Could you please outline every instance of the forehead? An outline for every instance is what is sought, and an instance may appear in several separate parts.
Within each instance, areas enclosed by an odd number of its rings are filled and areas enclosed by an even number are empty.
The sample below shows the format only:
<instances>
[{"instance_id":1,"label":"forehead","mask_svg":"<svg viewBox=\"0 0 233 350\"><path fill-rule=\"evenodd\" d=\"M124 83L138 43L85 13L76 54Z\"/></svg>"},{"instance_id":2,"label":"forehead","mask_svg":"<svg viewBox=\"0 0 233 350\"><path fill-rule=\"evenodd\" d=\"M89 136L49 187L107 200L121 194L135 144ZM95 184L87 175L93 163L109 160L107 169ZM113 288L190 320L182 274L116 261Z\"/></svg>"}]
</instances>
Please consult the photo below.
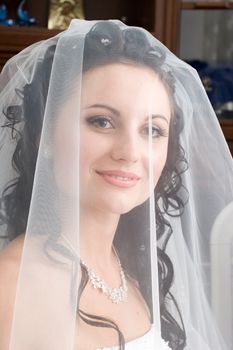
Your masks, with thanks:
<instances>
[{"instance_id":1,"label":"forehead","mask_svg":"<svg viewBox=\"0 0 233 350\"><path fill-rule=\"evenodd\" d=\"M84 73L82 84L82 105L92 104L98 102L116 104L119 109L129 106L141 109L156 109L160 108L164 113L169 114L171 113L170 100L166 89L164 85L161 81L157 73L150 68L131 64L117 63L94 68Z\"/></svg>"}]
</instances>

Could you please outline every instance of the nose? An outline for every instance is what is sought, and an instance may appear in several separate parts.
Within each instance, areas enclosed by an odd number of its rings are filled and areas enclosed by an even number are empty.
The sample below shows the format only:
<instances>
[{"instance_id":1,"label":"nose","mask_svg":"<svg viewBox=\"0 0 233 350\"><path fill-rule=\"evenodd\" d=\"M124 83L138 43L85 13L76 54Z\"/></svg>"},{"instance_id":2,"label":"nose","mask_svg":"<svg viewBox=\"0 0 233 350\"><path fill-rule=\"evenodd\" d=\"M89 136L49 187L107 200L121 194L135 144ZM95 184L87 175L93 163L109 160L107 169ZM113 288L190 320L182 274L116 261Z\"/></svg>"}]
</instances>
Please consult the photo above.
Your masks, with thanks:
<instances>
[{"instance_id":1,"label":"nose","mask_svg":"<svg viewBox=\"0 0 233 350\"><path fill-rule=\"evenodd\" d=\"M125 132L121 135L118 135L113 146L111 155L114 160L119 161L130 163L134 163L138 161L140 152L140 146L138 138L134 134Z\"/></svg>"}]
</instances>

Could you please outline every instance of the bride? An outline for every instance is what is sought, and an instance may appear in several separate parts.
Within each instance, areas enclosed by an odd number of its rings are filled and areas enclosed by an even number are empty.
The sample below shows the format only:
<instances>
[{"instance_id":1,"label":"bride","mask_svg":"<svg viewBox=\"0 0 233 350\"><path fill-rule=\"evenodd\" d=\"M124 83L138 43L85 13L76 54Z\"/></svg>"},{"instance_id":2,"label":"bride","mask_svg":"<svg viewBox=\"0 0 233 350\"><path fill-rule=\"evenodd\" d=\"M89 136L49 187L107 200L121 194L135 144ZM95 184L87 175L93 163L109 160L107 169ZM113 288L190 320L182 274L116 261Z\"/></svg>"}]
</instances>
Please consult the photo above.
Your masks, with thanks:
<instances>
[{"instance_id":1,"label":"bride","mask_svg":"<svg viewBox=\"0 0 233 350\"><path fill-rule=\"evenodd\" d=\"M227 166L231 160L198 79L191 69L172 55L164 46L142 29L128 27L117 21L88 22L74 20L68 30L53 38L25 50L7 65L1 79L2 143L0 158L4 168L1 184L1 230L5 246L0 255L0 349L124 349L225 349L213 320L204 289L209 282L205 264L209 259L208 245L210 226L217 214L233 197L231 191L222 195L221 202L210 208L206 204L214 201L213 186L219 189L232 183L232 165L228 170L225 185L219 178L222 165L211 158L216 135L224 148L214 156ZM206 148L206 122L212 131ZM210 175L208 188L205 178L214 165L216 172ZM221 159L221 152L225 153L225 159Z\"/></svg>"}]
</instances>

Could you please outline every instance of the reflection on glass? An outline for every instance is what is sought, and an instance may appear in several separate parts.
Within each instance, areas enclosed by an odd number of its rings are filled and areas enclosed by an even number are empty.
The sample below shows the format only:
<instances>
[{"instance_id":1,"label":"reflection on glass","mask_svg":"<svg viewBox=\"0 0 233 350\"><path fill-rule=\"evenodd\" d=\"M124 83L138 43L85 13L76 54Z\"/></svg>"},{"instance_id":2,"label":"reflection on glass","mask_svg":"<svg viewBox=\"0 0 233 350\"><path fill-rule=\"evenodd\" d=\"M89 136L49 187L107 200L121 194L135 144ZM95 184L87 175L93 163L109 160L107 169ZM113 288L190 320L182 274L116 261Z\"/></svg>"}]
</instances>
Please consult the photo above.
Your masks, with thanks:
<instances>
[{"instance_id":1,"label":"reflection on glass","mask_svg":"<svg viewBox=\"0 0 233 350\"><path fill-rule=\"evenodd\" d=\"M181 13L181 26L180 49L180 56L184 59L204 59L211 63L232 63L233 57L233 42L232 38L233 26L233 10L213 10L215 11L207 10L194 10L196 11L183 10Z\"/></svg>"},{"instance_id":2,"label":"reflection on glass","mask_svg":"<svg viewBox=\"0 0 233 350\"><path fill-rule=\"evenodd\" d=\"M197 69L207 93L219 118L233 118L233 42L232 38L233 28L233 10L185 10L181 11L180 57L187 61Z\"/></svg>"}]
</instances>

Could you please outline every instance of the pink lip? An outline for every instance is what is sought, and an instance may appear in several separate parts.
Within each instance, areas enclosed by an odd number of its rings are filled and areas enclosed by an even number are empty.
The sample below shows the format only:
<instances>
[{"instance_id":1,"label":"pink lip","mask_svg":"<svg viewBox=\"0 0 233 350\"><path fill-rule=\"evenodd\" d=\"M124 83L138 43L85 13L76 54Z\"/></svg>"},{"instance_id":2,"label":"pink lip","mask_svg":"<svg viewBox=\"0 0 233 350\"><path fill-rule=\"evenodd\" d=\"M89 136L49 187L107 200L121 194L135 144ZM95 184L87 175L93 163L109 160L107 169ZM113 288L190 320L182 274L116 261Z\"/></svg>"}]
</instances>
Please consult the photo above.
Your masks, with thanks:
<instances>
[{"instance_id":1,"label":"pink lip","mask_svg":"<svg viewBox=\"0 0 233 350\"><path fill-rule=\"evenodd\" d=\"M128 172L117 170L108 170L104 171L96 171L97 174L103 177L104 180L108 183L118 187L125 188L129 188L135 186L140 179L136 174Z\"/></svg>"}]
</instances>

